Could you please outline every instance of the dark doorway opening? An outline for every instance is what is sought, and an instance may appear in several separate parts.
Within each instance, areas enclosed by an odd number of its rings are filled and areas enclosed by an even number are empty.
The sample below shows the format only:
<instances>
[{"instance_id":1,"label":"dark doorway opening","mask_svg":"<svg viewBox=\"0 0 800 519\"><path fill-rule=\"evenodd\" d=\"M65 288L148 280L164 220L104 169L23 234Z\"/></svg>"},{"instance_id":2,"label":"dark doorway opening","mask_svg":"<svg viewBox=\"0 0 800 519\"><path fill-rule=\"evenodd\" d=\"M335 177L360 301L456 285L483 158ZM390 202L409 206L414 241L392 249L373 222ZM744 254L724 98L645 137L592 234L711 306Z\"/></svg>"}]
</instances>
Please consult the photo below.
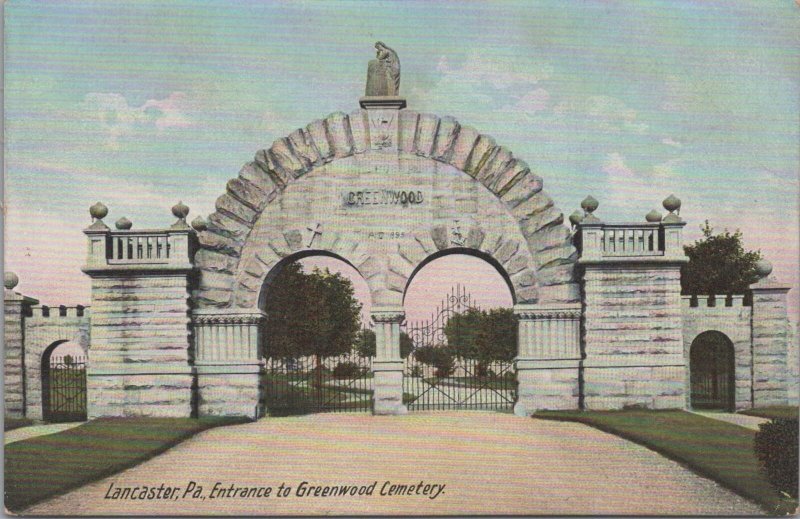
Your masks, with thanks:
<instances>
[{"instance_id":1,"label":"dark doorway opening","mask_svg":"<svg viewBox=\"0 0 800 519\"><path fill-rule=\"evenodd\" d=\"M707 331L699 335L692 343L690 350L690 368L691 406L695 409L713 409L731 411L735 410L735 370L733 345L729 338L721 332Z\"/></svg>"},{"instance_id":2,"label":"dark doorway opening","mask_svg":"<svg viewBox=\"0 0 800 519\"><path fill-rule=\"evenodd\" d=\"M86 358L79 346L66 342L52 344L43 354L41 364L43 419L48 422L65 422L86 421L87 414Z\"/></svg>"}]
</instances>

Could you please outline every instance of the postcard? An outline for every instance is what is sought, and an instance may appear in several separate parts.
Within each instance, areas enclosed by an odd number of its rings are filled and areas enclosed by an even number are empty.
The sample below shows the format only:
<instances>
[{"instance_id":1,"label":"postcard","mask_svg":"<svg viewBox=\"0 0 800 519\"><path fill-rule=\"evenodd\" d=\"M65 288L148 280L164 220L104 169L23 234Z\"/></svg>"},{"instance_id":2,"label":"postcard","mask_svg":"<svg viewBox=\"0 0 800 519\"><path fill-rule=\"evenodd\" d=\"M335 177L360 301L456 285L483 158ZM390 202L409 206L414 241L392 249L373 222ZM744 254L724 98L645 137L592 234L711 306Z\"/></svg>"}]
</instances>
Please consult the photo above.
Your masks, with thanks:
<instances>
[{"instance_id":1,"label":"postcard","mask_svg":"<svg viewBox=\"0 0 800 519\"><path fill-rule=\"evenodd\" d=\"M754 516L795 514L798 502L798 311L800 305L798 4L790 2L479 2L239 2L215 0L200 2L18 1L5 3L4 112L4 493L6 514L23 516L550 515Z\"/></svg>"}]
</instances>

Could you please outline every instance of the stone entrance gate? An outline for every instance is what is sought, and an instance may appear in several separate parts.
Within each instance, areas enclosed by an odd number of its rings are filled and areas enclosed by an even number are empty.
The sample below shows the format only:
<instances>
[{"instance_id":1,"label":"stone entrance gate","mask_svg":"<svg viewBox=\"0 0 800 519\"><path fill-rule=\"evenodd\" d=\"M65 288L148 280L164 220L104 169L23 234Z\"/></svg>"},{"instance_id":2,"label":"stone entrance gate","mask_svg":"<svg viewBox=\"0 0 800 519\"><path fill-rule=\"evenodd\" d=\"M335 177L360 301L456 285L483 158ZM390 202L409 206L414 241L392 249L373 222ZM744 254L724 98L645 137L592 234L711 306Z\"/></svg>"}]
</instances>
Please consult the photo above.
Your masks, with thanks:
<instances>
[{"instance_id":1,"label":"stone entrance gate","mask_svg":"<svg viewBox=\"0 0 800 519\"><path fill-rule=\"evenodd\" d=\"M262 297L267 297L270 277L286 263L314 253L335 256L356 268L369 286L377 339L377 354L373 363L376 413L404 413L399 338L404 293L415 273L433 257L451 253L469 253L488 260L506 280L518 309L530 304L572 311L578 318L579 288L573 275L577 256L561 213L542 189L542 181L528 166L492 140L450 118L440 118L366 100L362 100L363 109L348 115L337 113L280 139L242 168L238 178L231 180L200 238L195 264L199 271L194 319L201 326L196 360L201 413L230 404L230 387L240 387L238 398L242 410L256 405L259 351L230 345L231 337L261 335L269 341L269 330L260 329ZM559 353L566 369L576 370L579 358L577 336ZM215 319L234 333L220 333L211 321ZM252 370L250 379L241 372Z\"/></svg>"},{"instance_id":2,"label":"stone entrance gate","mask_svg":"<svg viewBox=\"0 0 800 519\"><path fill-rule=\"evenodd\" d=\"M403 366L399 346L405 292L419 269L435 258L454 253L475 255L493 265L508 285L519 321L518 353L514 363L518 385L515 413L526 416L538 409L619 408L633 405L653 408L688 407L690 339L712 326L736 338L736 408L787 402L788 327L785 288L768 278L769 266L762 266L763 280L752 287L752 308L699 308L680 298L680 267L684 262L680 201L672 196L664 201L667 216L651 210L644 223L607 224L594 215L598 202L589 196L566 227L563 215L543 189L543 180L528 165L489 137L453 119L407 110L405 100L397 95L400 70L371 63L370 73L390 75L373 79L359 109L349 114L337 112L293 132L257 153L227 185L212 215L187 223L189 208L180 203L173 208L175 223L164 229L136 230L128 218L119 218L113 231L103 221L108 209L98 202L90 211L94 221L87 230L88 254L84 272L92 278L91 318L84 317L91 339L88 364L89 417L139 414L164 416L241 415L254 417L263 414L264 347L270 339L263 310L271 282L286 264L311 255L333 256L356 268L369 287L377 351L372 363L375 414L403 414ZM6 405L25 414L24 311L8 311L31 306L6 284L6 327L20 330L6 357Z\"/></svg>"}]
</instances>

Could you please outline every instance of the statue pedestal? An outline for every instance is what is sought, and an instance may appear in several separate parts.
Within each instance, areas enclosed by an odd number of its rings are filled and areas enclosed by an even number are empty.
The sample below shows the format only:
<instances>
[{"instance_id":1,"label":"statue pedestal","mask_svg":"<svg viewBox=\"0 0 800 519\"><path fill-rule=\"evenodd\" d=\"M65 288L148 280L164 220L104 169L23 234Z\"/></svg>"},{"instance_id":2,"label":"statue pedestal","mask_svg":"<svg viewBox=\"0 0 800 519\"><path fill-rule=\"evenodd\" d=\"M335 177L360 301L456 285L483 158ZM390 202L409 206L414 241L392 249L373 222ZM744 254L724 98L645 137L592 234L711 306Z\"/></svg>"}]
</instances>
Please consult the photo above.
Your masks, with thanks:
<instances>
[{"instance_id":1,"label":"statue pedestal","mask_svg":"<svg viewBox=\"0 0 800 519\"><path fill-rule=\"evenodd\" d=\"M367 110L399 110L406 107L406 99L399 96L364 96L359 99L360 107Z\"/></svg>"}]
</instances>

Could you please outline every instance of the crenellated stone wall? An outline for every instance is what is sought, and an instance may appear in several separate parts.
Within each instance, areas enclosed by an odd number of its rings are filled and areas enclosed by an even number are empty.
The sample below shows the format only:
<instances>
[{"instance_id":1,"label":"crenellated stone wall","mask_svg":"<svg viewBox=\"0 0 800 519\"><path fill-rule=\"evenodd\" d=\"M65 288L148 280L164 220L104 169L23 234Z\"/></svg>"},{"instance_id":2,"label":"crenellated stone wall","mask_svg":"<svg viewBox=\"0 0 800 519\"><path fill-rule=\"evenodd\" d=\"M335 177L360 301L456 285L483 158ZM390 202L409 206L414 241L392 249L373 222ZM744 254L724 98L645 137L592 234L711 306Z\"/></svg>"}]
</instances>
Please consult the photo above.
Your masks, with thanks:
<instances>
[{"instance_id":1,"label":"crenellated stone wall","mask_svg":"<svg viewBox=\"0 0 800 519\"><path fill-rule=\"evenodd\" d=\"M39 306L33 306L24 320L25 340L25 389L26 417L39 420L43 418L42 395L42 362L47 359L54 348L65 342L71 342L80 346L87 356L90 343L90 308L71 307L51 308Z\"/></svg>"},{"instance_id":2,"label":"crenellated stone wall","mask_svg":"<svg viewBox=\"0 0 800 519\"><path fill-rule=\"evenodd\" d=\"M731 297L730 306L726 305L726 296L718 296L714 306L710 306L708 296L699 296L694 307L691 296L682 296L684 356L687 368L686 385L686 406L691 407L689 376L691 370L690 355L691 347L697 337L704 332L713 331L722 333L730 340L734 347L735 390L734 399L736 409L752 408L752 346L751 329L752 307L744 305L744 295Z\"/></svg>"}]
</instances>

